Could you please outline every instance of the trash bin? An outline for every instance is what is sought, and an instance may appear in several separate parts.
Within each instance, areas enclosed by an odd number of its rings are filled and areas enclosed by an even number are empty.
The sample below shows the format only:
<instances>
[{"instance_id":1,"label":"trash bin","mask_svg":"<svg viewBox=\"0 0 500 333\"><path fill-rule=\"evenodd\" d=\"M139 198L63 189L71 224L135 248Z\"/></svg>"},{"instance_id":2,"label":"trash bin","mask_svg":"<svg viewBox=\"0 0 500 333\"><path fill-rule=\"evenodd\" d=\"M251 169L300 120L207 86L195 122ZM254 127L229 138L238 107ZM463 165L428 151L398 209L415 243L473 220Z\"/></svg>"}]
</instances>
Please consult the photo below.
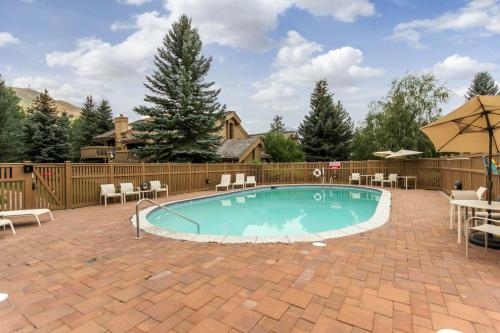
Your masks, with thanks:
<instances>
[{"instance_id":1,"label":"trash bin","mask_svg":"<svg viewBox=\"0 0 500 333\"><path fill-rule=\"evenodd\" d=\"M461 180L456 180L454 183L454 190L462 190L462 184Z\"/></svg>"}]
</instances>

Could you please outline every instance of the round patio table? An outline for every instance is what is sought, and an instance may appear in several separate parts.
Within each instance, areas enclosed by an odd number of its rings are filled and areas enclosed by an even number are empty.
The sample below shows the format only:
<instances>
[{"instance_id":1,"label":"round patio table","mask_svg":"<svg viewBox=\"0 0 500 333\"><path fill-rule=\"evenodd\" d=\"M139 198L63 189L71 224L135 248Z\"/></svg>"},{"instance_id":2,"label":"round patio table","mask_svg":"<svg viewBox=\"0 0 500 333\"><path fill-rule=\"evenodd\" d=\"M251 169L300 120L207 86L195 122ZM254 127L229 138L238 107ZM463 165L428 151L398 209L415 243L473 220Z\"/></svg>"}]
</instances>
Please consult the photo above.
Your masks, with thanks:
<instances>
[{"instance_id":1,"label":"round patio table","mask_svg":"<svg viewBox=\"0 0 500 333\"><path fill-rule=\"evenodd\" d=\"M369 185L369 182L372 177L374 177L374 175L360 175L361 179L364 177L365 177L365 185Z\"/></svg>"},{"instance_id":2,"label":"round patio table","mask_svg":"<svg viewBox=\"0 0 500 333\"><path fill-rule=\"evenodd\" d=\"M461 243L462 233L462 219L461 208L470 208L474 210L477 209L481 209L489 211L500 211L500 201L492 201L490 205L486 200L450 200L450 204L457 207L458 217L458 243ZM465 229L464 231L465 234ZM465 224L464 227L465 228Z\"/></svg>"}]
</instances>

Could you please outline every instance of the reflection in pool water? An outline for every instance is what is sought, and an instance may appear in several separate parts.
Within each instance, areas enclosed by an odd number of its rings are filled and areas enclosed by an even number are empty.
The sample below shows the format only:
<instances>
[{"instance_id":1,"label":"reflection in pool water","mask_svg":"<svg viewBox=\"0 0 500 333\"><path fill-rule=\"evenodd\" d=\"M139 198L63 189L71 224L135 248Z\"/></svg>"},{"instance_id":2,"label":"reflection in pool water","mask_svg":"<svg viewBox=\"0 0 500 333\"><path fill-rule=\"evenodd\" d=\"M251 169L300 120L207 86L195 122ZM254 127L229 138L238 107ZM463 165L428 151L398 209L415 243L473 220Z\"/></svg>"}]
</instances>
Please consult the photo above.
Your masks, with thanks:
<instances>
[{"instance_id":1,"label":"reflection in pool water","mask_svg":"<svg viewBox=\"0 0 500 333\"><path fill-rule=\"evenodd\" d=\"M370 189L358 188L322 186L291 186L285 187L265 188L182 202L168 205L168 207L200 223L200 233L212 235L253 236L269 236L298 235L339 229L368 220L375 212L380 196L380 191ZM151 212L147 217L150 223L157 226L176 231L195 233L195 227L187 223L181 218L158 209Z\"/></svg>"}]
</instances>

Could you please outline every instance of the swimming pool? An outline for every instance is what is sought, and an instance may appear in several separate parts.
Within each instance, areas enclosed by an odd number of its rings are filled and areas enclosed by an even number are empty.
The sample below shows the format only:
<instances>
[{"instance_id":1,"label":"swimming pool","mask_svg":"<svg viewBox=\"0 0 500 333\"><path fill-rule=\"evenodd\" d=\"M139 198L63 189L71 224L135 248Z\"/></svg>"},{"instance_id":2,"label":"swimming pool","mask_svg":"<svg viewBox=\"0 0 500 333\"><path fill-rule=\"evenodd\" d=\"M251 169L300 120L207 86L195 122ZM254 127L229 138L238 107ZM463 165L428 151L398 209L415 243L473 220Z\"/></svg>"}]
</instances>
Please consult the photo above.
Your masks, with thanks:
<instances>
[{"instance_id":1,"label":"swimming pool","mask_svg":"<svg viewBox=\"0 0 500 333\"><path fill-rule=\"evenodd\" d=\"M220 194L170 203L165 206L199 223L200 231L198 235L196 226L177 216L162 209L152 208L141 212L141 226L144 230L163 236L179 239L199 241L211 241L232 243L247 242L282 242L315 241L363 232L378 227L387 221L389 215L390 195L389 191L353 186L310 185L304 186L271 186Z\"/></svg>"}]
</instances>

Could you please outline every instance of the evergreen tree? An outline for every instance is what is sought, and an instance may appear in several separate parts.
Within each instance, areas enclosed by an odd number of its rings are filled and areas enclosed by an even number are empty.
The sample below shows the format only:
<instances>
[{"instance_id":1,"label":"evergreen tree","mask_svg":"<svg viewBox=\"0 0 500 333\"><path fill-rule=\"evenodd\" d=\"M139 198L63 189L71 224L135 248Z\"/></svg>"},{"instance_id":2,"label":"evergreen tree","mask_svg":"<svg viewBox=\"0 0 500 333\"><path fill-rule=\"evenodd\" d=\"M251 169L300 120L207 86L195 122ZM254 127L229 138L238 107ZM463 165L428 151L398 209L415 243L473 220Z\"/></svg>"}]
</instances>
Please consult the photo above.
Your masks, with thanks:
<instances>
[{"instance_id":1,"label":"evergreen tree","mask_svg":"<svg viewBox=\"0 0 500 333\"><path fill-rule=\"evenodd\" d=\"M54 100L50 96L46 90L39 95L28 109L28 115L24 131L24 137L27 158L35 162L62 162L68 159L70 155L69 132L69 119L66 114L58 116Z\"/></svg>"},{"instance_id":2,"label":"evergreen tree","mask_svg":"<svg viewBox=\"0 0 500 333\"><path fill-rule=\"evenodd\" d=\"M214 82L207 82L206 77L210 68L212 59L204 57L201 53L202 43L197 29L191 26L191 20L183 14L179 20L173 23L170 31L166 34L154 60L155 68L152 75L146 76L145 86L149 91L144 100L149 106L139 106L134 109L139 115L150 118L149 120L134 123L134 129L140 132L137 136L145 142L143 146L137 149L136 153L141 157L151 161L205 162L218 159L216 151L221 139L218 133L221 127L218 121L223 117L226 108L216 100L221 90L213 88Z\"/></svg>"},{"instance_id":3,"label":"evergreen tree","mask_svg":"<svg viewBox=\"0 0 500 333\"><path fill-rule=\"evenodd\" d=\"M275 132L284 132L285 130L285 125L283 119L283 117L279 115L275 115L273 118L273 120L270 126L270 131Z\"/></svg>"},{"instance_id":4,"label":"evergreen tree","mask_svg":"<svg viewBox=\"0 0 500 333\"><path fill-rule=\"evenodd\" d=\"M336 104L333 100L333 94L328 91L328 82L324 79L317 82L314 91L311 96L310 107L310 112L299 127L298 132L301 137L302 148L304 152L307 161L318 161L349 160L351 149L351 141L353 133L353 124L351 118L339 100Z\"/></svg>"},{"instance_id":5,"label":"evergreen tree","mask_svg":"<svg viewBox=\"0 0 500 333\"><path fill-rule=\"evenodd\" d=\"M102 134L109 131L114 129L113 118L112 110L108 100L103 99L98 106L96 110L97 126L96 135Z\"/></svg>"},{"instance_id":6,"label":"evergreen tree","mask_svg":"<svg viewBox=\"0 0 500 333\"><path fill-rule=\"evenodd\" d=\"M472 98L477 95L499 95L500 91L498 86L492 76L487 72L480 72L475 75L470 86L467 91L465 96L466 100L470 100Z\"/></svg>"},{"instance_id":7,"label":"evergreen tree","mask_svg":"<svg viewBox=\"0 0 500 333\"><path fill-rule=\"evenodd\" d=\"M98 120L95 103L92 96L90 94L82 105L80 117L76 119L72 127L71 146L72 154L72 160L78 161L80 157L80 149L83 147L93 145L93 139L96 134L97 136L98 128Z\"/></svg>"},{"instance_id":8,"label":"evergreen tree","mask_svg":"<svg viewBox=\"0 0 500 333\"><path fill-rule=\"evenodd\" d=\"M22 129L24 121L24 113L22 109L18 104L20 100L12 89L6 86L1 76L0 77L0 162L18 162L23 160L24 146L22 133Z\"/></svg>"}]
</instances>

